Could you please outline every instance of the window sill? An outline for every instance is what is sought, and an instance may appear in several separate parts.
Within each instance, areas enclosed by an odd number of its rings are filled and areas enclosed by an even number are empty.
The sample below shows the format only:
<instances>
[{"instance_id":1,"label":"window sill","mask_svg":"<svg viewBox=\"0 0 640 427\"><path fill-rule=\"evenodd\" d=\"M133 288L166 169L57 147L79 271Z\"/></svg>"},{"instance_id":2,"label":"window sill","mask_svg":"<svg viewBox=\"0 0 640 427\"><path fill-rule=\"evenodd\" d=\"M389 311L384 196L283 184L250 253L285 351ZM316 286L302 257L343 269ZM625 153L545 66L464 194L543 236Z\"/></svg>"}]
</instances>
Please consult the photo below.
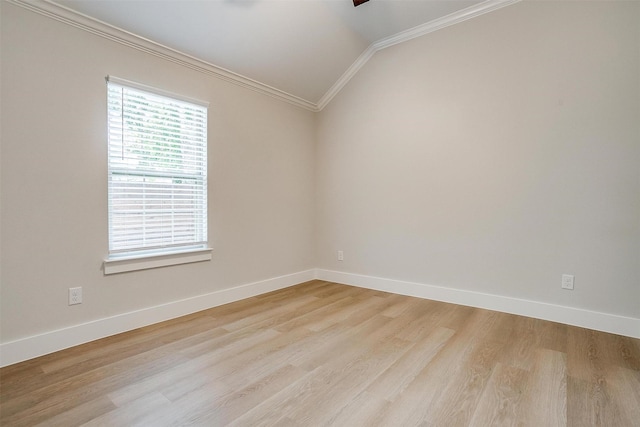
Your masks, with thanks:
<instances>
[{"instance_id":1,"label":"window sill","mask_svg":"<svg viewBox=\"0 0 640 427\"><path fill-rule=\"evenodd\" d=\"M106 259L103 266L105 275L148 269L163 267L167 266L207 261L212 260L212 248L198 249L168 254L160 254L129 257Z\"/></svg>"}]
</instances>

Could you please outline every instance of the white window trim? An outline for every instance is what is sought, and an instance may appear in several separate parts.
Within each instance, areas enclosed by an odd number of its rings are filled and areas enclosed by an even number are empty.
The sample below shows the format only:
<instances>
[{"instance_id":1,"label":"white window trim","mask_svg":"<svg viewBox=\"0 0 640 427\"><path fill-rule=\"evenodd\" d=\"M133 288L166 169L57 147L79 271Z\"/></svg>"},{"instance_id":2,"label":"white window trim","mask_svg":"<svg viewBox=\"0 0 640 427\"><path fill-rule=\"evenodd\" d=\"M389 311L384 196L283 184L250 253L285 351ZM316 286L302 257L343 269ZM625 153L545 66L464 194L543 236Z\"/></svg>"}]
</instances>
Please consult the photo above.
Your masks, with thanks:
<instances>
[{"instance_id":1,"label":"white window trim","mask_svg":"<svg viewBox=\"0 0 640 427\"><path fill-rule=\"evenodd\" d=\"M208 247L195 247L192 249L181 249L171 252L161 252L157 251L141 252L130 255L123 254L122 256L111 254L103 261L103 271L105 275L177 265L207 261L212 260L212 248ZM208 108L210 103L153 87L112 76L106 76L106 81L134 88L198 105Z\"/></svg>"},{"instance_id":2,"label":"white window trim","mask_svg":"<svg viewBox=\"0 0 640 427\"><path fill-rule=\"evenodd\" d=\"M104 274L107 275L126 272L176 265L206 261L212 260L212 248L201 248L199 249L187 250L179 252L154 254L148 254L117 258L109 258L104 260Z\"/></svg>"}]
</instances>

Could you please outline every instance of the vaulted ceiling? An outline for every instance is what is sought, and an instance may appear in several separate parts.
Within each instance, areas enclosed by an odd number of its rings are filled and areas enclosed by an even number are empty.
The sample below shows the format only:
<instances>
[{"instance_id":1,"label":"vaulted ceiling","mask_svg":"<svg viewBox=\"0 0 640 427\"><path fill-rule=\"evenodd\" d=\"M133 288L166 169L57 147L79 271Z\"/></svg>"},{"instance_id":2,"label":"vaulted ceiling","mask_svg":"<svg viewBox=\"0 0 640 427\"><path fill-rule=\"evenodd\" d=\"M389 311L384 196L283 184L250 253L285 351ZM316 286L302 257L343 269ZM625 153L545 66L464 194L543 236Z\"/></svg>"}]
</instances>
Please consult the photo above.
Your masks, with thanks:
<instances>
[{"instance_id":1,"label":"vaulted ceiling","mask_svg":"<svg viewBox=\"0 0 640 427\"><path fill-rule=\"evenodd\" d=\"M378 49L402 40L402 35L416 36L432 22L432 29L462 20L515 1L504 0L372 0L357 7L353 6L352 0L88 0L55 0L56 4L186 54L202 61L225 69L290 95L312 106L321 108L348 78Z\"/></svg>"}]
</instances>

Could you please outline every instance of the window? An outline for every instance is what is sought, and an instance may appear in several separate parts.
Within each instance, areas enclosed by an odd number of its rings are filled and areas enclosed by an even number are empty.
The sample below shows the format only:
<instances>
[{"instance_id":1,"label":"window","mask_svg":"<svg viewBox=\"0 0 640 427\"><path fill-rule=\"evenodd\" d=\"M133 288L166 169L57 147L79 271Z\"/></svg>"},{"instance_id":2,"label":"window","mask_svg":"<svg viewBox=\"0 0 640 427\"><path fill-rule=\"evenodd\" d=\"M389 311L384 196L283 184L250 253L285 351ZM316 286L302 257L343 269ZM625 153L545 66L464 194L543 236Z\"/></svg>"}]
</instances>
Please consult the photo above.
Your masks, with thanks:
<instances>
[{"instance_id":1,"label":"window","mask_svg":"<svg viewBox=\"0 0 640 427\"><path fill-rule=\"evenodd\" d=\"M107 80L108 98L108 184L109 258L105 263L105 274L159 266L156 259L153 263L125 269L116 261L137 258L165 257L171 254L180 254L176 259L201 261L210 256L207 240L207 104L109 76ZM185 253L196 253L205 252L203 257L184 257ZM183 263L170 261L159 265Z\"/></svg>"}]
</instances>

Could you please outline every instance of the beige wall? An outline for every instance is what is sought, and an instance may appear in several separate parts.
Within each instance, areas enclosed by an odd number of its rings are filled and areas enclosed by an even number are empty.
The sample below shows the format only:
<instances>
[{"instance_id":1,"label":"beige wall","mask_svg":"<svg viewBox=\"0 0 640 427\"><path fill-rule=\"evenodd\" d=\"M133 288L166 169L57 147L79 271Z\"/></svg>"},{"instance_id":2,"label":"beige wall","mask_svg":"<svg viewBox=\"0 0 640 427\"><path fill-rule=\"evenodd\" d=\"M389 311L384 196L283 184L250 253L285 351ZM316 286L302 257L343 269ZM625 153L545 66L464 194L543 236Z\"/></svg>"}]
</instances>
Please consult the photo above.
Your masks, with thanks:
<instances>
[{"instance_id":1,"label":"beige wall","mask_svg":"<svg viewBox=\"0 0 640 427\"><path fill-rule=\"evenodd\" d=\"M64 327L312 268L314 264L314 114L91 34L2 2L2 172L1 181L2 213L1 340L5 342ZM102 275L101 264L107 253L106 89L105 78L108 74L209 101L209 236L214 248L213 261L109 276ZM85 303L70 308L67 304L67 287L83 286Z\"/></svg>"},{"instance_id":2,"label":"beige wall","mask_svg":"<svg viewBox=\"0 0 640 427\"><path fill-rule=\"evenodd\" d=\"M640 2L523 2L378 52L320 115L318 133L317 264L320 268L500 295L640 318ZM561 274L575 274L575 291L560 290ZM336 261L336 250L344 250L345 261Z\"/></svg>"},{"instance_id":3,"label":"beige wall","mask_svg":"<svg viewBox=\"0 0 640 427\"><path fill-rule=\"evenodd\" d=\"M81 31L2 2L1 131L1 272L0 339L3 343L61 328L315 267L520 298L640 318L640 2L523 2L378 52L323 112L318 115ZM104 277L100 268L107 251L105 76L109 74L209 101L210 187L210 236L214 249L213 261ZM84 304L68 307L67 287L83 286ZM561 273L576 275L574 292L560 290ZM344 250L345 262L336 261L336 250Z\"/></svg>"}]
</instances>

